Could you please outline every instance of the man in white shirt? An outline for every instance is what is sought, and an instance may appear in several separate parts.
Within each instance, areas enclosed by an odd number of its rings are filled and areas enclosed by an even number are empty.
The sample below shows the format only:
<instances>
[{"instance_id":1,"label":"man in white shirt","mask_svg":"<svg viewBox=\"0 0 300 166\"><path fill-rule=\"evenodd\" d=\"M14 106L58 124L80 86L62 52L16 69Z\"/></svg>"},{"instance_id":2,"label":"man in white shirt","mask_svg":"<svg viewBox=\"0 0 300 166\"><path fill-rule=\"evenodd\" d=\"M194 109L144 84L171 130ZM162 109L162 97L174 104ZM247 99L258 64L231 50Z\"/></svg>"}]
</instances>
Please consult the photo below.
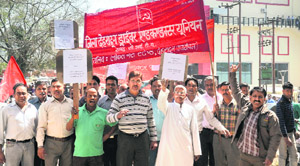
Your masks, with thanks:
<instances>
[{"instance_id":1,"label":"man in white shirt","mask_svg":"<svg viewBox=\"0 0 300 166\"><path fill-rule=\"evenodd\" d=\"M182 166L186 165L189 166L193 165L194 161L199 159L201 152L197 120L196 111L189 105L183 102L186 97L186 88L181 85L177 85L174 90L174 102L169 104L167 100L169 91L166 87L167 83L164 79L162 82L162 89L159 94L157 103L158 107L165 115L162 131L161 139L157 157L156 162L156 166L164 166L168 165L173 166Z\"/></svg>"},{"instance_id":2,"label":"man in white shirt","mask_svg":"<svg viewBox=\"0 0 300 166\"><path fill-rule=\"evenodd\" d=\"M202 155L199 160L199 163L195 165L203 166L201 165L206 166L209 164L210 166L214 166L215 165L213 151L213 145L214 127L210 125L204 115L202 123L203 127L203 129L200 135L201 143ZM213 84L213 76L209 76L204 79L204 84L206 92L206 93L202 95L202 97L206 102L208 105L210 111L214 110L213 109L213 106L216 100L215 97L213 86L217 86L217 81L215 78L215 84ZM222 97L218 92L217 94L217 99L218 101L222 101Z\"/></svg>"},{"instance_id":3,"label":"man in white shirt","mask_svg":"<svg viewBox=\"0 0 300 166\"><path fill-rule=\"evenodd\" d=\"M72 166L72 149L74 140L73 135L73 129L69 131L66 129L66 125L70 117L73 106L73 101L70 99L64 96L64 85L54 78L51 82L51 91L53 98L50 99L39 108L39 119L37 133L38 155L41 159L45 159L45 166L53 166L57 165L58 158L61 166Z\"/></svg>"},{"instance_id":4,"label":"man in white shirt","mask_svg":"<svg viewBox=\"0 0 300 166\"><path fill-rule=\"evenodd\" d=\"M34 138L35 136L38 117L38 112L34 105L27 102L28 95L27 88L23 83L18 83L13 87L14 93L15 103L12 103L3 108L0 114L0 163L6 162L6 166L17 166L21 164L25 166L34 166ZM2 147L4 143L4 139L6 139L6 146L5 155L3 154Z\"/></svg>"}]
</instances>

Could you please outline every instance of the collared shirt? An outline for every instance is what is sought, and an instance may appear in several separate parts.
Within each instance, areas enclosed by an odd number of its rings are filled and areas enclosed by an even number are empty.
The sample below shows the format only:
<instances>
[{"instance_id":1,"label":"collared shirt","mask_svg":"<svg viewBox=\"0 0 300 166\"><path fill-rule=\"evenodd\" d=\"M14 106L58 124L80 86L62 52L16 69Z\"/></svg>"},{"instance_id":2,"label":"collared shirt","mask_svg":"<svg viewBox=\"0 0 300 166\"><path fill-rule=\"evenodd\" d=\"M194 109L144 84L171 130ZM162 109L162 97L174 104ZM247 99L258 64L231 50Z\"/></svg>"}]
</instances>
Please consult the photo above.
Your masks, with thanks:
<instances>
[{"instance_id":1,"label":"collared shirt","mask_svg":"<svg viewBox=\"0 0 300 166\"><path fill-rule=\"evenodd\" d=\"M248 154L252 156L259 156L259 145L257 139L257 125L259 114L260 111L258 111L254 112L253 109L245 120L242 134L237 143L238 148L239 148L242 153ZM263 108L262 106L261 110Z\"/></svg>"},{"instance_id":2,"label":"collared shirt","mask_svg":"<svg viewBox=\"0 0 300 166\"><path fill-rule=\"evenodd\" d=\"M230 103L227 105L224 101L224 99L220 105L220 110L217 111L217 119L223 124L226 129L228 129L231 135L234 135L235 128L238 116L240 112L240 110L239 110L236 102L233 98Z\"/></svg>"},{"instance_id":3,"label":"collared shirt","mask_svg":"<svg viewBox=\"0 0 300 166\"><path fill-rule=\"evenodd\" d=\"M86 108L86 104L83 105L83 106L79 108L79 119L75 119L74 122L75 132L76 138L75 143L74 156L79 157L86 157L99 156L103 154L104 154L103 147L103 136L104 126L107 125L114 126L116 123L113 124L106 121L106 116L108 112L108 111L104 109L97 106L95 110L93 112L89 112Z\"/></svg>"},{"instance_id":4,"label":"collared shirt","mask_svg":"<svg viewBox=\"0 0 300 166\"><path fill-rule=\"evenodd\" d=\"M66 125L71 114L73 103L72 99L66 98L64 95L64 99L60 102L53 97L43 104L41 106L39 109L39 119L37 133L37 140L38 146L43 146L44 140L45 135L46 135L59 138L64 138L69 136L73 134L73 130L70 131L66 130Z\"/></svg>"},{"instance_id":5,"label":"collared shirt","mask_svg":"<svg viewBox=\"0 0 300 166\"><path fill-rule=\"evenodd\" d=\"M213 109L213 104L214 106L216 99L215 101L215 96L213 97L209 96L207 92L201 96L207 103L211 112ZM208 122L205 117L204 115L202 124L203 128L214 129ZM217 97L218 103L222 101L223 100L222 95L217 92Z\"/></svg>"},{"instance_id":6,"label":"collared shirt","mask_svg":"<svg viewBox=\"0 0 300 166\"><path fill-rule=\"evenodd\" d=\"M222 125L214 116L212 112L208 107L208 106L204 99L197 95L193 101L191 102L188 98L188 97L185 98L184 103L189 105L193 107L196 112L197 118L198 128L200 132L203 130L202 123L205 117L207 119L208 123L219 130L223 130L225 129Z\"/></svg>"},{"instance_id":7,"label":"collared shirt","mask_svg":"<svg viewBox=\"0 0 300 166\"><path fill-rule=\"evenodd\" d=\"M107 112L110 108L113 100L107 95L105 95L99 99L97 103L98 106L102 108L107 110ZM104 135L110 132L112 128L111 126L107 125L106 125L104 129L103 135L104 133ZM112 135L116 135L118 130L116 129Z\"/></svg>"},{"instance_id":8,"label":"collared shirt","mask_svg":"<svg viewBox=\"0 0 300 166\"><path fill-rule=\"evenodd\" d=\"M157 105L157 101L158 101L153 95L149 97L151 98L150 99L152 106L154 118L157 131L157 140L159 141L161 137L161 135L163 123L165 116L162 111L159 110Z\"/></svg>"},{"instance_id":9,"label":"collared shirt","mask_svg":"<svg viewBox=\"0 0 300 166\"><path fill-rule=\"evenodd\" d=\"M130 134L140 134L144 132L148 129L149 129L150 136L150 140L152 141L156 141L157 139L157 134L154 120L153 115L152 105L151 105L149 97L140 91L139 91L138 95L134 97L130 94L128 88L126 91L116 96L116 97L113 101L111 107L107 116L107 121L111 123L113 123L119 121L118 128L119 126L119 130L125 133ZM126 116L125 116L120 119L117 118L118 114L121 109L125 109L129 110L129 111Z\"/></svg>"},{"instance_id":10,"label":"collared shirt","mask_svg":"<svg viewBox=\"0 0 300 166\"><path fill-rule=\"evenodd\" d=\"M27 101L32 104L36 107L37 111L38 110L41 104L47 101L48 99L49 101L49 97L46 97L46 100L43 102L40 101L38 97L33 97L35 98L31 98L31 99Z\"/></svg>"},{"instance_id":11,"label":"collared shirt","mask_svg":"<svg viewBox=\"0 0 300 166\"><path fill-rule=\"evenodd\" d=\"M23 108L21 108L14 102L4 107L0 113L0 144L4 144L4 138L7 139L14 139L20 141L24 140L31 139L35 136L38 119L38 112L34 105L30 104L31 103L26 104Z\"/></svg>"}]
</instances>

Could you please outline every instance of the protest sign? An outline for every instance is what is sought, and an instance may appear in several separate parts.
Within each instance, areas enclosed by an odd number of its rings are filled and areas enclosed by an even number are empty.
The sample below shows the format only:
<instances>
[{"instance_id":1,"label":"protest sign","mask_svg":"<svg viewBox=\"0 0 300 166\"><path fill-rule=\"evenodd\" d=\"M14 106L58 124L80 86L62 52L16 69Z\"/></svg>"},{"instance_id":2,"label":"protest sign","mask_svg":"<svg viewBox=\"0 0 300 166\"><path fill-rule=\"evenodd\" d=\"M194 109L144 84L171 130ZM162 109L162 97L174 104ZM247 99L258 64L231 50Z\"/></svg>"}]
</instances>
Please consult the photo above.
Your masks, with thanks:
<instances>
[{"instance_id":1,"label":"protest sign","mask_svg":"<svg viewBox=\"0 0 300 166\"><path fill-rule=\"evenodd\" d=\"M171 0L167 1L158 1L125 8L118 8L97 13L87 14L85 16L84 43L84 47L90 49L93 55L93 66L96 67L115 63L119 63L150 58L158 57L165 52L181 53L188 52L209 52L207 33L204 10L203 0Z\"/></svg>"},{"instance_id":2,"label":"protest sign","mask_svg":"<svg viewBox=\"0 0 300 166\"><path fill-rule=\"evenodd\" d=\"M50 25L50 33L51 37L54 37L54 48L57 49L68 49L77 48L79 47L78 34L78 25L75 21L61 20L53 20Z\"/></svg>"},{"instance_id":3,"label":"protest sign","mask_svg":"<svg viewBox=\"0 0 300 166\"><path fill-rule=\"evenodd\" d=\"M107 73L106 76L110 76L112 75L118 78L119 79L121 79L125 80L126 78L127 73L128 69L128 63L116 63L118 64L113 64L109 65L107 69Z\"/></svg>"},{"instance_id":4,"label":"protest sign","mask_svg":"<svg viewBox=\"0 0 300 166\"><path fill-rule=\"evenodd\" d=\"M179 54L168 53L164 53L161 58L161 63L159 75L160 79L166 79L176 81L183 81L186 79L188 67L188 56Z\"/></svg>"}]
</instances>

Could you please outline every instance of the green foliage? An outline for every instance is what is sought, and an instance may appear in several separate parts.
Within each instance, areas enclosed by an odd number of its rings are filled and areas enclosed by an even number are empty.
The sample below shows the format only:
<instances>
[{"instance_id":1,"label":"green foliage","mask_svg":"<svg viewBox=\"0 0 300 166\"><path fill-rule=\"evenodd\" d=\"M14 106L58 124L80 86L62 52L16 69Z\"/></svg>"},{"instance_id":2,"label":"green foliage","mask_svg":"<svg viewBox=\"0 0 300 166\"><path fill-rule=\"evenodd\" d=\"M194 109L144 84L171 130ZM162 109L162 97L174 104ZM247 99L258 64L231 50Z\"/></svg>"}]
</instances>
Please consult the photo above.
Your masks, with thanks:
<instances>
[{"instance_id":1,"label":"green foliage","mask_svg":"<svg viewBox=\"0 0 300 166\"><path fill-rule=\"evenodd\" d=\"M28 71L51 69L55 69L55 57L56 53L53 51L50 33L50 24L52 20L60 19L71 20L82 22L83 18L83 10L85 10L83 6L87 4L85 0L50 0L52 1L44 0L0 0L0 51L5 52L5 55L1 54L0 55L8 61L11 56L14 56L24 74Z\"/></svg>"}]
</instances>

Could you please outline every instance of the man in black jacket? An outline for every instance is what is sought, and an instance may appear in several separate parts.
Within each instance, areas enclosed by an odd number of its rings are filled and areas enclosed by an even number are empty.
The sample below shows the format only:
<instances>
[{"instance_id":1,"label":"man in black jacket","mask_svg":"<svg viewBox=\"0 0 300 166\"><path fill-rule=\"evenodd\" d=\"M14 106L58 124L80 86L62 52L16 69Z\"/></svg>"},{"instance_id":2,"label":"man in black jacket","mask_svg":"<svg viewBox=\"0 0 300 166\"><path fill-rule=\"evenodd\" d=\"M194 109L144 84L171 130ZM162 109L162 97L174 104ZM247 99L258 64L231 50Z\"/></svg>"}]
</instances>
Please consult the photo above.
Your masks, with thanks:
<instances>
[{"instance_id":1,"label":"man in black jacket","mask_svg":"<svg viewBox=\"0 0 300 166\"><path fill-rule=\"evenodd\" d=\"M283 136L280 143L279 148L279 165L281 166L285 166L287 155L287 150L289 153L289 159L290 165L295 166L297 166L297 151L294 134L295 130L294 121L294 116L292 108L293 85L289 82L287 82L282 86L283 90L282 89L283 94L281 98L278 102L276 108L276 113L279 119L280 125L280 129Z\"/></svg>"}]
</instances>

